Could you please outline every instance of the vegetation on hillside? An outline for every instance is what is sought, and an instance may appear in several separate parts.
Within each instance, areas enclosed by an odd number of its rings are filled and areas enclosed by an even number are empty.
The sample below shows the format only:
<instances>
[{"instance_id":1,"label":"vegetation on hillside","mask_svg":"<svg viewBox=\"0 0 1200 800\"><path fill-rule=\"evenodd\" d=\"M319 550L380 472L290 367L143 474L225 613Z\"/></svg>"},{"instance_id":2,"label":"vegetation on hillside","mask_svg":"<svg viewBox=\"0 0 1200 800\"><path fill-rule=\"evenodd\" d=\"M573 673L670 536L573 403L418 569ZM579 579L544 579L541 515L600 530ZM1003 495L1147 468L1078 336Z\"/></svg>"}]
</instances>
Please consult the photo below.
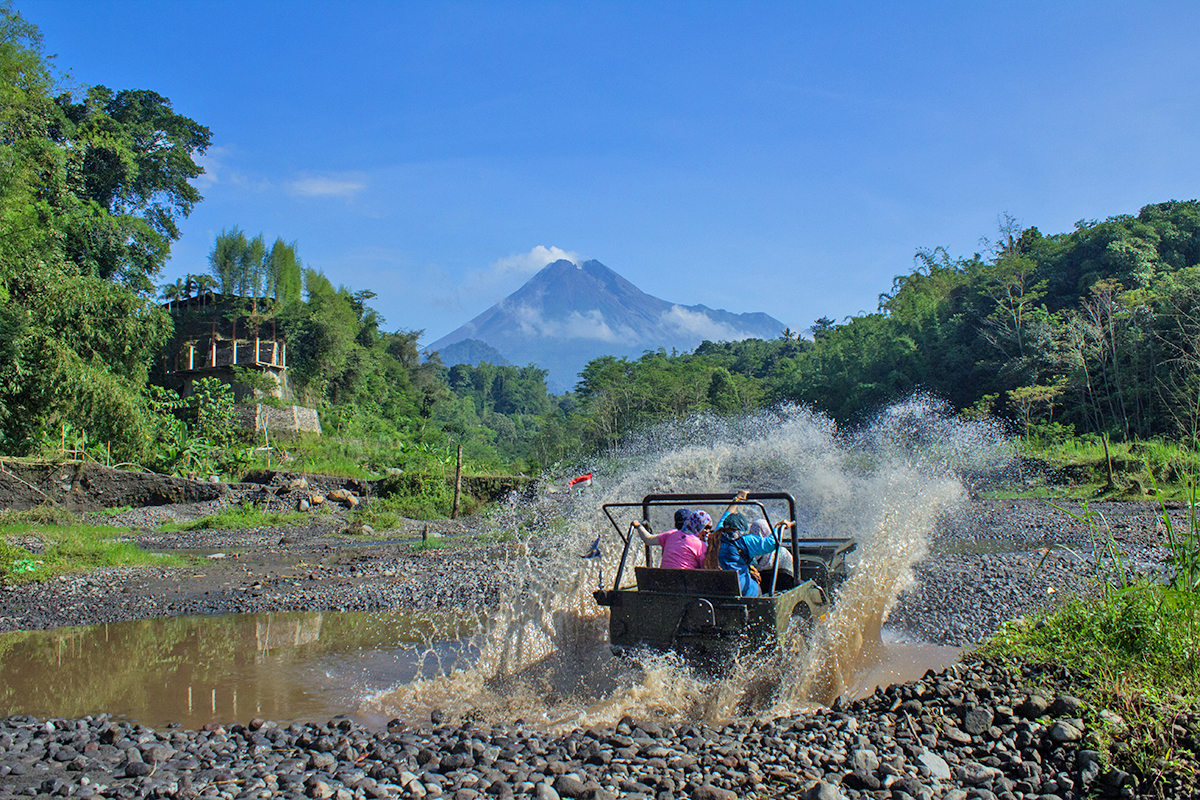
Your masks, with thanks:
<instances>
[{"instance_id":1,"label":"vegetation on hillside","mask_svg":"<svg viewBox=\"0 0 1200 800\"><path fill-rule=\"evenodd\" d=\"M939 248L917 252L913 270L896 278L874 313L812 323L810 340L787 330L772 341L705 342L691 353L648 352L639 358L600 357L586 365L573 392L553 397L537 365L458 364L450 368L417 350L422 331L387 327L369 288L334 286L316 265L302 263L298 243L248 235L235 225L222 231L212 247L208 271L161 286L162 307L152 299L154 281L178 232L177 224L201 199L190 181L203 172L194 159L209 145L210 133L152 91L72 88L51 69L36 29L5 2L0 11L0 455L84 454L169 472L235 474L283 460L297 467L376 476L393 467L443 479L461 444L468 471L535 471L609 449L648 424L690 413L730 414L786 402L808 405L843 423L867 417L881 406L920 389L944 397L963 414L999 414L1030 448L1087 454L1088 483L1100 458L1107 490L1110 465L1148 471L1136 488L1193 470L1200 419L1200 203L1170 201L1049 236L1006 217L984 253L958 258ZM206 315L288 342L288 382L299 402L320 408L326 439L281 443L228 435L229 399L220 387L204 385L186 401L160 385L171 342ZM1146 470L1161 439L1185 448Z\"/></svg>"}]
</instances>

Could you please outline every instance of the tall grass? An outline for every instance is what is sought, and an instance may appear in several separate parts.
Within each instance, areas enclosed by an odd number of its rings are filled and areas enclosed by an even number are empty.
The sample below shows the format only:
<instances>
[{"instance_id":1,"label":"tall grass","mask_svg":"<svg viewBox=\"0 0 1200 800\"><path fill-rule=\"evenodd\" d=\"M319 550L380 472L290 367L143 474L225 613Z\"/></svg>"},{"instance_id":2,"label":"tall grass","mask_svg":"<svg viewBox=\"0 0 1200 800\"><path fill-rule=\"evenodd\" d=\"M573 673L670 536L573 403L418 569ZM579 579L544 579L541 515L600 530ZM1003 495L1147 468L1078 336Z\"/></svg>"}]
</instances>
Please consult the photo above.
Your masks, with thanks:
<instances>
[{"instance_id":1,"label":"tall grass","mask_svg":"<svg viewBox=\"0 0 1200 800\"><path fill-rule=\"evenodd\" d=\"M1194 480L1188 482L1190 508L1186 527L1179 528L1170 517L1163 494L1156 490L1166 531L1169 572L1165 583L1130 575L1129 560L1116 541L1103 516L1085 507L1081 515L1058 509L1089 526L1095 558L1096 593L1069 598L1058 608L1007 623L967 658L1013 659L1068 670L1077 679L1071 688L1088 702L1093 716L1102 708L1116 710L1126 721L1128 728L1091 724L1092 745L1108 752L1108 756L1140 777L1145 785L1167 786L1164 775L1173 773L1174 786L1185 785L1196 776L1200 755L1175 735L1171 720L1195 711L1193 698L1200 694L1200 523L1196 506L1197 488Z\"/></svg>"}]
</instances>

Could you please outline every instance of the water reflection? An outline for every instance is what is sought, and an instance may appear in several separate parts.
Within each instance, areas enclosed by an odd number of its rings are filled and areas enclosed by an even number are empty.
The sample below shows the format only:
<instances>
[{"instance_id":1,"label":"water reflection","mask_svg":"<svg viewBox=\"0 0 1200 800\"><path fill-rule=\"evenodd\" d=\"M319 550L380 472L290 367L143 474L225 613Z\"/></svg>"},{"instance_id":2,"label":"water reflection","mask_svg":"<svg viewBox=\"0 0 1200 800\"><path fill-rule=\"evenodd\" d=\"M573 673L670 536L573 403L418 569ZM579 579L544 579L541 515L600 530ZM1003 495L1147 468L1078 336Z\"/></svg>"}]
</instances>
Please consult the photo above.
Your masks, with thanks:
<instances>
[{"instance_id":1,"label":"water reflection","mask_svg":"<svg viewBox=\"0 0 1200 800\"><path fill-rule=\"evenodd\" d=\"M283 612L279 613L157 619L0 635L0 710L8 714L32 714L39 717L77 717L111 712L157 728L174 721L192 729L209 722L246 722L257 716L279 721L322 720L357 709L363 697L420 677L430 677L473 660L472 648L460 640L475 628L467 619L445 615Z\"/></svg>"}]
</instances>

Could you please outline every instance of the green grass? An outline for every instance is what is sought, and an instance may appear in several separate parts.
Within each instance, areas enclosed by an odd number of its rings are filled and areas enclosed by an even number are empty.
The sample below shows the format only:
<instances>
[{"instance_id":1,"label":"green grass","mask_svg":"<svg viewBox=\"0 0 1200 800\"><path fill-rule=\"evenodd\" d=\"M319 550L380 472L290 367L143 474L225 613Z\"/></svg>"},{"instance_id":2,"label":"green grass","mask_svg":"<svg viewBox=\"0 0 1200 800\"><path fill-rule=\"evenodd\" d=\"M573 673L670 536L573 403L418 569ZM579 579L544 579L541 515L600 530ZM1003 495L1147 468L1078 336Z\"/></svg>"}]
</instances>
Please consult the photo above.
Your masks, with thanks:
<instances>
[{"instance_id":1,"label":"green grass","mask_svg":"<svg viewBox=\"0 0 1200 800\"><path fill-rule=\"evenodd\" d=\"M1185 776L1196 770L1196 756L1172 744L1171 721L1183 713L1196 712L1195 699L1200 688L1200 596L1166 587L1141 584L1108 595L1070 599L1056 610L1027 619L1009 622L966 659L987 658L1035 664L1068 670L1074 678L1070 689L1088 703L1093 740L1089 743L1125 769L1145 778L1168 767ZM1130 728L1124 732L1098 722L1098 709L1112 709L1123 717Z\"/></svg>"},{"instance_id":2,"label":"green grass","mask_svg":"<svg viewBox=\"0 0 1200 800\"><path fill-rule=\"evenodd\" d=\"M1144 499L1155 496L1157 487L1166 499L1175 500L1187 498L1189 481L1200 475L1200 454L1178 443L1159 439L1127 442L1109 442L1109 456L1113 469L1113 485L1109 487L1106 459L1103 442L1094 436L1039 441L1036 437L1023 449L1026 455L1050 462L1054 467L1074 477L1074 484L1009 490L1009 496L1043 496L1114 499Z\"/></svg>"},{"instance_id":3,"label":"green grass","mask_svg":"<svg viewBox=\"0 0 1200 800\"><path fill-rule=\"evenodd\" d=\"M63 574L111 567L152 565L161 566L181 566L184 560L174 556L147 553L131 541L120 539L129 533L128 529L78 524L69 521L64 525L62 513L56 513L57 522L45 523L35 520L44 513L16 512L0 512L0 583L17 584L41 581Z\"/></svg>"},{"instance_id":4,"label":"green grass","mask_svg":"<svg viewBox=\"0 0 1200 800\"><path fill-rule=\"evenodd\" d=\"M988 658L1041 665L1072 675L1071 689L1087 701L1092 716L1089 746L1097 749L1119 765L1171 794L1190 784L1200 769L1200 752L1191 751L1177 735L1172 721L1200 709L1196 699L1200 690L1200 556L1200 519L1194 511L1198 489L1194 482L1186 487L1193 510L1185 526L1174 526L1163 505L1162 512L1167 535L1169 573L1165 585L1129 577L1128 560L1102 519L1085 506L1081 514L1064 513L1090 526L1093 551L1101 556L1094 564L1095 594L1068 598L1059 608L1004 624L985 644L965 658ZM1099 709L1115 710L1129 725L1123 730L1099 721Z\"/></svg>"},{"instance_id":5,"label":"green grass","mask_svg":"<svg viewBox=\"0 0 1200 800\"><path fill-rule=\"evenodd\" d=\"M285 525L298 524L310 519L310 515L297 512L281 513L263 511L247 502L238 507L223 510L216 514L185 523L172 522L160 524L159 530L164 532L241 529L264 527L276 527Z\"/></svg>"},{"instance_id":6,"label":"green grass","mask_svg":"<svg viewBox=\"0 0 1200 800\"><path fill-rule=\"evenodd\" d=\"M104 516L110 517L114 517L124 512L132 510L133 506L122 506L118 507L115 507L103 509L97 513Z\"/></svg>"}]
</instances>

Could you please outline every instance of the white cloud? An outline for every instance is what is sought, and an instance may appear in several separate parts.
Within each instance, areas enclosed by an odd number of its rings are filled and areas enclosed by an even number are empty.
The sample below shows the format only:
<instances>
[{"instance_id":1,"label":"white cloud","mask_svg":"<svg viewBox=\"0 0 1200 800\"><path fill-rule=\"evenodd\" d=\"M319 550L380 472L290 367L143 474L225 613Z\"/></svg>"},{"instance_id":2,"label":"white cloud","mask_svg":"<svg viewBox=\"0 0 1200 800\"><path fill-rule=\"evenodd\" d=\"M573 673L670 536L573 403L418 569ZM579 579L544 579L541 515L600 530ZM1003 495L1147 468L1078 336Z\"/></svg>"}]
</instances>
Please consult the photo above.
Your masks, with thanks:
<instances>
[{"instance_id":1,"label":"white cloud","mask_svg":"<svg viewBox=\"0 0 1200 800\"><path fill-rule=\"evenodd\" d=\"M517 274L533 274L549 264L562 259L570 261L578 266L583 260L582 256L578 253L567 251L555 246L538 245L525 253L511 255L500 259L493 263L490 271L498 275Z\"/></svg>"},{"instance_id":2,"label":"white cloud","mask_svg":"<svg viewBox=\"0 0 1200 800\"><path fill-rule=\"evenodd\" d=\"M205 154L198 154L192 157L196 164L204 169L204 173L196 178L195 182L198 188L207 188L220 181L219 174L223 166L222 159L226 152L225 148L217 147L209 147Z\"/></svg>"},{"instance_id":3,"label":"white cloud","mask_svg":"<svg viewBox=\"0 0 1200 800\"><path fill-rule=\"evenodd\" d=\"M334 175L320 176L313 175L302 177L291 182L288 186L289 192L294 195L309 197L343 197L349 199L363 190L367 187L366 181L360 176L352 174L338 176Z\"/></svg>"},{"instance_id":4,"label":"white cloud","mask_svg":"<svg viewBox=\"0 0 1200 800\"><path fill-rule=\"evenodd\" d=\"M636 333L626 326L611 327L598 309L581 313L573 310L564 320L547 320L534 308L523 305L512 310L521 331L524 335L560 339L590 339L613 343L635 341Z\"/></svg>"},{"instance_id":5,"label":"white cloud","mask_svg":"<svg viewBox=\"0 0 1200 800\"><path fill-rule=\"evenodd\" d=\"M690 310L678 305L675 305L663 313L662 321L667 328L676 330L683 334L713 341L738 341L749 338L753 338L754 334L741 331L725 323L713 319L703 312Z\"/></svg>"}]
</instances>

